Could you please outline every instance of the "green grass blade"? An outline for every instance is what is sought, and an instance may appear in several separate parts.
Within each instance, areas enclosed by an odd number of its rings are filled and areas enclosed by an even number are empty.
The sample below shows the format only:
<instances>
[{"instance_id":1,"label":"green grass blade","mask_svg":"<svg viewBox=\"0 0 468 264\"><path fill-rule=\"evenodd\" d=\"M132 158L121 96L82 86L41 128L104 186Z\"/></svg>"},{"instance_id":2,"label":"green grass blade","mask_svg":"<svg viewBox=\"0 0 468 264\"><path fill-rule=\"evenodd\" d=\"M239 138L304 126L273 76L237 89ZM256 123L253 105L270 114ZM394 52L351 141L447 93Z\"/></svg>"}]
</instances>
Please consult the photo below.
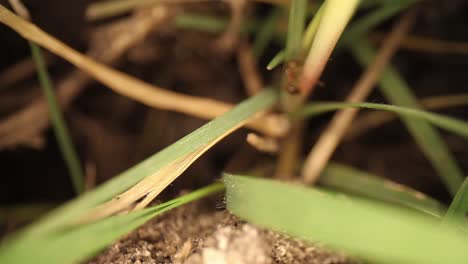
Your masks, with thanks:
<instances>
[{"instance_id":1,"label":"green grass blade","mask_svg":"<svg viewBox=\"0 0 468 264\"><path fill-rule=\"evenodd\" d=\"M99 1L91 4L87 11L87 15L91 20L108 18L114 16L130 11L135 8L142 5L154 4L159 1L155 0L142 0L138 1L132 0L105 0Z\"/></svg>"},{"instance_id":2,"label":"green grass blade","mask_svg":"<svg viewBox=\"0 0 468 264\"><path fill-rule=\"evenodd\" d=\"M302 49L305 50L309 50L312 44L314 38L319 27L320 21L322 17L323 11L327 2L325 1L320 7L313 18L310 22L305 31L302 43Z\"/></svg>"},{"instance_id":3,"label":"green grass blade","mask_svg":"<svg viewBox=\"0 0 468 264\"><path fill-rule=\"evenodd\" d=\"M288 24L288 29L286 41L285 58L288 60L292 59L297 56L301 49L302 37L305 25L305 21L307 12L307 0L292 0L290 7L289 19Z\"/></svg>"},{"instance_id":4,"label":"green grass blade","mask_svg":"<svg viewBox=\"0 0 468 264\"><path fill-rule=\"evenodd\" d=\"M10 247L6 246L0 250L0 263L45 263L49 264L76 263L90 257L127 233L148 221L156 216L169 210L190 202L221 191L225 188L221 183L216 183L165 203L139 211L135 211L124 215L115 216L90 224L69 229L62 230L44 236L32 237L19 244L14 244Z\"/></svg>"},{"instance_id":5,"label":"green grass blade","mask_svg":"<svg viewBox=\"0 0 468 264\"><path fill-rule=\"evenodd\" d=\"M438 217L442 217L447 208L435 200L423 194L408 187L395 183L391 181L356 169L351 167L339 164L330 164L324 171L318 182L320 186L334 189L343 192L361 196L375 200L383 201L410 208Z\"/></svg>"},{"instance_id":6,"label":"green grass blade","mask_svg":"<svg viewBox=\"0 0 468 264\"><path fill-rule=\"evenodd\" d=\"M339 46L351 44L356 41L363 37L370 31L378 25L384 21L397 14L410 7L421 0L399 0L397 1L393 1L384 4L376 10L366 15L350 25L348 30L344 33L339 44Z\"/></svg>"},{"instance_id":7,"label":"green grass blade","mask_svg":"<svg viewBox=\"0 0 468 264\"><path fill-rule=\"evenodd\" d=\"M285 57L285 53L283 49L276 54L268 64L266 68L268 69L266 70L272 70L282 63L283 62Z\"/></svg>"},{"instance_id":8,"label":"green grass blade","mask_svg":"<svg viewBox=\"0 0 468 264\"><path fill-rule=\"evenodd\" d=\"M192 30L197 30L215 34L216 33L220 33L227 29L229 23L229 19L225 17L220 17L201 14L193 13L185 13L175 16L175 24L178 28ZM253 32L259 28L259 25L257 21L248 20L243 23L240 29L241 33L246 33Z\"/></svg>"},{"instance_id":9,"label":"green grass blade","mask_svg":"<svg viewBox=\"0 0 468 264\"><path fill-rule=\"evenodd\" d=\"M41 220L18 234L17 239L28 237L40 236L68 226L98 205L110 199L131 187L146 177L152 175L166 166L186 155L209 144L228 131L231 131L241 123L255 115L257 113L266 110L276 103L279 97L277 90L265 89L260 93L239 104L233 109L222 116L211 121L168 147L113 178L92 191L86 193L53 211Z\"/></svg>"},{"instance_id":10,"label":"green grass blade","mask_svg":"<svg viewBox=\"0 0 468 264\"><path fill-rule=\"evenodd\" d=\"M264 53L267 46L272 40L274 37L277 24L283 10L279 8L274 8L267 17L261 25L254 42L253 49L253 54L257 59L261 57Z\"/></svg>"},{"instance_id":11,"label":"green grass blade","mask_svg":"<svg viewBox=\"0 0 468 264\"><path fill-rule=\"evenodd\" d=\"M444 217L444 222L448 222L465 223L467 214L468 212L468 178L466 178L453 200L445 216Z\"/></svg>"},{"instance_id":12,"label":"green grass blade","mask_svg":"<svg viewBox=\"0 0 468 264\"><path fill-rule=\"evenodd\" d=\"M340 39L337 48L338 49L359 39L378 25L393 16L408 8L420 0L413 0L397 1L395 2L391 0L391 2L386 2L375 11L366 15L350 25L347 28ZM322 5L316 16L308 27L304 36L303 42L303 46L310 47L311 43L310 43L313 38L316 24L319 24L320 17L324 7ZM280 51L270 62L267 67L269 71L285 61L285 57L283 54L284 51ZM376 5L378 3L365 3L364 7ZM359 6L362 7L363 3ZM381 0L376 2L382 2Z\"/></svg>"},{"instance_id":13,"label":"green grass blade","mask_svg":"<svg viewBox=\"0 0 468 264\"><path fill-rule=\"evenodd\" d=\"M192 29L204 31L210 33L219 33L224 31L229 23L228 19L210 16L199 14L195 14L183 13L185 14L180 14L175 17L175 25L180 28L187 29Z\"/></svg>"},{"instance_id":14,"label":"green grass blade","mask_svg":"<svg viewBox=\"0 0 468 264\"><path fill-rule=\"evenodd\" d=\"M430 126L425 120L419 120L403 117L402 120L426 156L430 161L432 165L450 192L454 195L463 182L463 173L456 163L454 158L450 151L435 129ZM380 82L380 90L391 104L414 108L418 108L417 101L411 90L395 69L389 66L383 72ZM351 45L351 49L354 56L364 68L372 62L376 52L368 41L362 40Z\"/></svg>"},{"instance_id":15,"label":"green grass blade","mask_svg":"<svg viewBox=\"0 0 468 264\"><path fill-rule=\"evenodd\" d=\"M305 117L309 117L320 114L341 109L352 108L363 108L388 111L398 114L405 120L408 119L413 121L410 122L418 122L423 121L427 123L432 123L432 124L468 139L468 123L461 120L417 109L393 105L370 103L351 103L329 102L315 102L305 107L299 115Z\"/></svg>"},{"instance_id":16,"label":"green grass blade","mask_svg":"<svg viewBox=\"0 0 468 264\"><path fill-rule=\"evenodd\" d=\"M227 207L234 214L246 220L259 225L275 229L300 238L315 242L320 242L337 249L344 250L358 257L364 258L368 263L391 263L434 264L444 263L459 264L465 263L468 258L468 239L453 232L452 226L441 227L435 218L415 212L360 198L326 193L319 190L292 185L275 181L241 176L226 175L224 179L226 188Z\"/></svg>"},{"instance_id":17,"label":"green grass blade","mask_svg":"<svg viewBox=\"0 0 468 264\"><path fill-rule=\"evenodd\" d=\"M84 192L84 180L83 171L77 154L75 150L67 127L61 112L54 92L53 86L48 73L40 47L34 43L29 42L32 55L37 68L39 81L47 102L53 127L57 141L69 172L73 186L77 194Z\"/></svg>"}]
</instances>

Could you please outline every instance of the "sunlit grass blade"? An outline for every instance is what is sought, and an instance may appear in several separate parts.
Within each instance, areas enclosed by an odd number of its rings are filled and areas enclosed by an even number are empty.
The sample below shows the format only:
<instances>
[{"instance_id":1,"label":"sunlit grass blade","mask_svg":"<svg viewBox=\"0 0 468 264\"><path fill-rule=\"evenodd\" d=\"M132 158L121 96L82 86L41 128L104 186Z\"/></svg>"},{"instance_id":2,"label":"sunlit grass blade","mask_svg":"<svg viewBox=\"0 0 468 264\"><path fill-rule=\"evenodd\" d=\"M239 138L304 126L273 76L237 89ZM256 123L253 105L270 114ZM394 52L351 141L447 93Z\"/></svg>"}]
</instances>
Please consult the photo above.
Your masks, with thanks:
<instances>
[{"instance_id":1,"label":"sunlit grass blade","mask_svg":"<svg viewBox=\"0 0 468 264\"><path fill-rule=\"evenodd\" d=\"M377 3L382 1L376 1L376 3L372 3L361 4L360 7L373 6L378 4L381 5L377 10L370 13L357 20L357 21L350 24L348 28L343 34L338 44L337 49L341 48L345 45L359 39L378 25L393 16L394 16L404 10L421 0L406 0L404 1L392 2ZM303 47L310 47L313 37L315 37L316 31L315 27L318 26L323 13L323 5L318 12L307 28L303 38ZM274 68L278 65L284 62L284 55L278 56L284 51L280 51L271 61L267 67L268 71Z\"/></svg>"},{"instance_id":2,"label":"sunlit grass blade","mask_svg":"<svg viewBox=\"0 0 468 264\"><path fill-rule=\"evenodd\" d=\"M339 164L331 164L323 171L322 176L319 180L319 185L327 188L331 188L338 191L348 193L391 203L397 205L405 206L434 216L441 217L446 212L447 208L437 201L427 196L422 193L410 188L391 181L351 167Z\"/></svg>"},{"instance_id":3,"label":"sunlit grass blade","mask_svg":"<svg viewBox=\"0 0 468 264\"><path fill-rule=\"evenodd\" d=\"M0 263L45 263L49 264L76 263L90 257L127 233L148 221L156 216L179 206L215 193L222 191L225 187L220 183L216 183L183 196L153 207L123 215L115 216L93 223L62 230L42 236L31 237L19 243L4 246L0 250Z\"/></svg>"},{"instance_id":4,"label":"sunlit grass blade","mask_svg":"<svg viewBox=\"0 0 468 264\"><path fill-rule=\"evenodd\" d=\"M82 167L71 138L66 124L57 101L52 82L49 76L40 47L33 43L29 42L32 55L37 68L39 81L47 102L52 122L55 135L57 141L64 160L67 166L73 186L77 194L84 192L84 179Z\"/></svg>"},{"instance_id":5,"label":"sunlit grass blade","mask_svg":"<svg viewBox=\"0 0 468 264\"><path fill-rule=\"evenodd\" d=\"M277 230L309 241L324 243L328 246L345 251L363 259L370 263L391 263L434 264L445 263L458 264L465 263L468 258L468 239L453 232L452 226L441 227L435 218L415 212L360 198L322 192L317 189L306 188L275 181L241 176L225 175L225 179L227 205L228 209L236 215L250 222Z\"/></svg>"},{"instance_id":6,"label":"sunlit grass blade","mask_svg":"<svg viewBox=\"0 0 468 264\"><path fill-rule=\"evenodd\" d=\"M393 105L372 103L352 103L330 102L316 102L304 107L305 108L298 115L304 117L308 117L332 111L354 107L388 111L398 114L404 119L410 119L414 122L423 121L435 125L468 139L468 122L438 114L412 108Z\"/></svg>"},{"instance_id":7,"label":"sunlit grass blade","mask_svg":"<svg viewBox=\"0 0 468 264\"><path fill-rule=\"evenodd\" d=\"M315 85L322 73L329 58L345 28L350 20L359 4L359 0L349 0L345 1L339 0L326 0L326 2L320 17L320 22L307 55L299 83L299 89L304 96L310 94Z\"/></svg>"},{"instance_id":8,"label":"sunlit grass blade","mask_svg":"<svg viewBox=\"0 0 468 264\"><path fill-rule=\"evenodd\" d=\"M468 211L468 178L465 178L464 182L461 186L454 198L444 218L444 223L450 222L461 223L466 225L466 219Z\"/></svg>"},{"instance_id":9,"label":"sunlit grass blade","mask_svg":"<svg viewBox=\"0 0 468 264\"><path fill-rule=\"evenodd\" d=\"M305 50L309 50L312 44L314 38L316 34L319 27L320 21L322 17L323 13L323 11L327 2L325 1L320 7L314 16L312 20L311 20L306 28L303 38L302 43L302 49Z\"/></svg>"},{"instance_id":10,"label":"sunlit grass blade","mask_svg":"<svg viewBox=\"0 0 468 264\"><path fill-rule=\"evenodd\" d=\"M417 120L403 116L402 120L426 156L431 162L432 165L447 188L454 195L463 182L463 174L447 146L435 129L424 120ZM379 83L380 87L380 91L384 94L388 101L392 104L414 108L419 108L416 97L412 94L411 90L396 70L388 65ZM368 41L363 40L361 41L355 41L351 46L353 55L363 67L367 67L372 61L376 53ZM458 133L464 132L460 130Z\"/></svg>"}]
</instances>

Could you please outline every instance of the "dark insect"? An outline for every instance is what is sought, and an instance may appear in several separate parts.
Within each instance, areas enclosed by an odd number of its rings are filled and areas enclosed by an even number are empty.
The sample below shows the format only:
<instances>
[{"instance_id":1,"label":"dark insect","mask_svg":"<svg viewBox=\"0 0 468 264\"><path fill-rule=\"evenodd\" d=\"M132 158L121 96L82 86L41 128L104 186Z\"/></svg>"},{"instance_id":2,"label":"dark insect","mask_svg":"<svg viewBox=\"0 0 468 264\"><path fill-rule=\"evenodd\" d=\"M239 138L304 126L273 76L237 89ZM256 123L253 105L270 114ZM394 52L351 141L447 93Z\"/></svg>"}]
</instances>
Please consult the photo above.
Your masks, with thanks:
<instances>
[{"instance_id":1,"label":"dark insect","mask_svg":"<svg viewBox=\"0 0 468 264\"><path fill-rule=\"evenodd\" d=\"M295 94L299 93L299 89L298 84L299 78L302 71L302 66L303 68L302 62L295 60L291 60L286 64L284 72L286 81L285 88L287 92L291 94Z\"/></svg>"}]
</instances>

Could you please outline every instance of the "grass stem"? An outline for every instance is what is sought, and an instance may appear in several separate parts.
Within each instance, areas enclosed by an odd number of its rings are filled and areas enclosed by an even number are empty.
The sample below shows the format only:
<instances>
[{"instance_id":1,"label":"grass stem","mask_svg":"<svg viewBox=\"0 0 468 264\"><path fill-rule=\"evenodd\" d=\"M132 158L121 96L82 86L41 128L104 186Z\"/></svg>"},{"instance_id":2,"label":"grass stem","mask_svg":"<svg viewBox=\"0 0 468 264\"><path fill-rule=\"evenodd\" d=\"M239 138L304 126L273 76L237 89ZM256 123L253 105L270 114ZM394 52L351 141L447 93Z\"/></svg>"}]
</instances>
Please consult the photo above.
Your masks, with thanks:
<instances>
[{"instance_id":1,"label":"grass stem","mask_svg":"<svg viewBox=\"0 0 468 264\"><path fill-rule=\"evenodd\" d=\"M32 55L37 67L39 81L47 101L55 135L61 152L66 163L71 179L74 188L77 194L82 193L84 189L83 171L77 154L73 146L72 140L62 114L53 90L53 85L46 68L40 47L34 43L29 42Z\"/></svg>"}]
</instances>

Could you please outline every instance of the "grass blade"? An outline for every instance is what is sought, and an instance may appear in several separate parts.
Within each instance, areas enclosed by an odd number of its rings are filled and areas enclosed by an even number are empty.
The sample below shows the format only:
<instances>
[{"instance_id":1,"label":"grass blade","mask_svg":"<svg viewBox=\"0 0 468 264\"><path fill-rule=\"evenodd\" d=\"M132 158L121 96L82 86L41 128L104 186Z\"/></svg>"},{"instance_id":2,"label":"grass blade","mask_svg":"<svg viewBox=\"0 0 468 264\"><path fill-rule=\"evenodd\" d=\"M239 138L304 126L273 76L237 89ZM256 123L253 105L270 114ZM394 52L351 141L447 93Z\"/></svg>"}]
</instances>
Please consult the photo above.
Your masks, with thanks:
<instances>
[{"instance_id":1,"label":"grass blade","mask_svg":"<svg viewBox=\"0 0 468 264\"><path fill-rule=\"evenodd\" d=\"M371 103L352 103L330 102L315 102L305 107L299 115L303 117L309 117L328 112L352 107L359 108L363 108L388 111L398 114L404 119L410 119L414 122L424 121L440 127L468 139L468 123L464 121L438 114L412 108L392 105Z\"/></svg>"},{"instance_id":2,"label":"grass blade","mask_svg":"<svg viewBox=\"0 0 468 264\"><path fill-rule=\"evenodd\" d=\"M37 68L39 81L40 83L47 102L55 134L55 136L68 169L73 186L77 194L84 192L84 180L83 171L77 154L73 146L72 140L56 99L52 83L49 76L40 47L33 43L29 42L32 55Z\"/></svg>"},{"instance_id":3,"label":"grass blade","mask_svg":"<svg viewBox=\"0 0 468 264\"><path fill-rule=\"evenodd\" d=\"M184 13L185 14L180 14L175 17L175 25L180 28L186 29L190 29L201 30L210 33L219 33L223 32L226 28L229 22L226 18L222 18L210 16L206 16L198 14L194 14Z\"/></svg>"},{"instance_id":4,"label":"grass blade","mask_svg":"<svg viewBox=\"0 0 468 264\"><path fill-rule=\"evenodd\" d=\"M405 0L407 1L402 1L387 3L383 4L378 10L366 15L350 25L341 38L336 49L339 49L345 45L350 44L354 41L358 40L382 22L406 9L421 0ZM314 23L319 24L323 11L321 7L317 14L317 23L315 18L308 27L304 36L303 43L303 47L310 47L311 43L310 43L315 35ZM269 71L285 61L284 55L278 56L285 51L280 51L271 61L267 67ZM365 6L362 3L360 7ZM370 5L374 5L377 3L369 4Z\"/></svg>"},{"instance_id":5,"label":"grass blade","mask_svg":"<svg viewBox=\"0 0 468 264\"><path fill-rule=\"evenodd\" d=\"M0 263L45 263L49 264L72 263L76 263L83 260L101 250L122 236L158 215L177 207L190 202L221 191L225 188L221 183L216 183L183 196L153 207L123 215L115 216L90 224L69 229L61 230L55 233L37 237L31 237L20 244L14 244L10 246L3 247L0 251ZM63 250L65 245L67 250Z\"/></svg>"},{"instance_id":6,"label":"grass blade","mask_svg":"<svg viewBox=\"0 0 468 264\"><path fill-rule=\"evenodd\" d=\"M453 200L445 216L444 217L444 223L449 222L462 223L466 221L466 217L468 212L468 178L466 178Z\"/></svg>"},{"instance_id":7,"label":"grass blade","mask_svg":"<svg viewBox=\"0 0 468 264\"><path fill-rule=\"evenodd\" d=\"M326 0L326 3L323 9L319 25L306 59L299 83L299 89L304 96L310 94L323 71L328 60L346 26L350 20L359 4L359 0L349 0L345 1L339 0Z\"/></svg>"},{"instance_id":8,"label":"grass blade","mask_svg":"<svg viewBox=\"0 0 468 264\"><path fill-rule=\"evenodd\" d=\"M388 122L392 121L399 116L389 112L372 112L361 116L360 118L356 120L347 132L347 133L344 139L348 141L358 137L367 132ZM468 93L461 93L459 94L454 94L440 95L423 98L418 98L418 103L423 109L433 111L440 110L440 109L464 106L468 105Z\"/></svg>"},{"instance_id":9,"label":"grass blade","mask_svg":"<svg viewBox=\"0 0 468 264\"><path fill-rule=\"evenodd\" d=\"M402 0L398 1L391 1L384 4L376 10L366 15L350 25L348 30L344 33L342 38L338 46L353 44L356 40L357 41L363 37L371 30L384 21L410 7L421 0Z\"/></svg>"},{"instance_id":10,"label":"grass blade","mask_svg":"<svg viewBox=\"0 0 468 264\"><path fill-rule=\"evenodd\" d=\"M260 58L263 54L268 44L274 37L275 32L277 23L282 13L282 9L278 8L274 8L265 20L261 25L254 42L253 49L253 53L256 58Z\"/></svg>"},{"instance_id":11,"label":"grass blade","mask_svg":"<svg viewBox=\"0 0 468 264\"><path fill-rule=\"evenodd\" d=\"M307 0L292 0L290 7L289 19L288 24L288 29L286 41L285 58L288 60L293 59L299 53L301 48L302 36L304 29L307 10Z\"/></svg>"},{"instance_id":12,"label":"grass blade","mask_svg":"<svg viewBox=\"0 0 468 264\"><path fill-rule=\"evenodd\" d=\"M456 163L455 159L446 145L441 138L436 130L423 120L416 120L409 118L403 117L402 120L426 156L429 160L448 190L454 195L463 182L463 173ZM417 100L406 83L399 75L396 70L388 65L379 83L381 91L391 104L415 108L419 108ZM364 68L371 63L376 53L369 42L364 41L355 42L351 47L353 55Z\"/></svg>"},{"instance_id":13,"label":"grass blade","mask_svg":"<svg viewBox=\"0 0 468 264\"><path fill-rule=\"evenodd\" d=\"M231 131L241 123L250 118L254 117L259 112L263 112L273 105L278 99L278 92L270 89L265 89L264 91L240 104L232 110L224 115L210 122L161 151L103 184L94 190L83 195L60 207L49 214L38 222L18 234L15 239L19 241L28 237L42 236L69 226L76 222L80 217L94 209L98 205L108 200L130 188L146 177L154 174L170 165L175 161L219 139L220 136L225 135L227 131Z\"/></svg>"},{"instance_id":14,"label":"grass blade","mask_svg":"<svg viewBox=\"0 0 468 264\"><path fill-rule=\"evenodd\" d=\"M284 50L281 50L274 56L268 64L266 68L268 69L266 70L272 70L282 63L283 62L285 57L285 53Z\"/></svg>"},{"instance_id":15,"label":"grass blade","mask_svg":"<svg viewBox=\"0 0 468 264\"><path fill-rule=\"evenodd\" d=\"M312 44L314 38L319 27L320 21L322 17L323 13L323 11L327 2L325 1L320 7L307 27L305 31L302 43L302 46L303 50L309 50Z\"/></svg>"},{"instance_id":16,"label":"grass blade","mask_svg":"<svg viewBox=\"0 0 468 264\"><path fill-rule=\"evenodd\" d=\"M330 164L323 172L321 177L318 182L321 186L338 190L343 192L357 195L373 199L387 202L408 207L440 218L447 210L444 206L437 201L415 190L391 181L356 169L351 167L339 164Z\"/></svg>"},{"instance_id":17,"label":"grass blade","mask_svg":"<svg viewBox=\"0 0 468 264\"><path fill-rule=\"evenodd\" d=\"M227 207L234 214L253 223L272 228L309 241L320 241L331 247L349 252L371 263L417 263L432 264L447 263L458 264L465 263L468 258L468 239L453 232L452 226L443 227L432 217L422 215L418 213L355 197L330 194L318 190L291 185L275 181L240 176L226 175L224 179L226 188Z\"/></svg>"}]
</instances>

